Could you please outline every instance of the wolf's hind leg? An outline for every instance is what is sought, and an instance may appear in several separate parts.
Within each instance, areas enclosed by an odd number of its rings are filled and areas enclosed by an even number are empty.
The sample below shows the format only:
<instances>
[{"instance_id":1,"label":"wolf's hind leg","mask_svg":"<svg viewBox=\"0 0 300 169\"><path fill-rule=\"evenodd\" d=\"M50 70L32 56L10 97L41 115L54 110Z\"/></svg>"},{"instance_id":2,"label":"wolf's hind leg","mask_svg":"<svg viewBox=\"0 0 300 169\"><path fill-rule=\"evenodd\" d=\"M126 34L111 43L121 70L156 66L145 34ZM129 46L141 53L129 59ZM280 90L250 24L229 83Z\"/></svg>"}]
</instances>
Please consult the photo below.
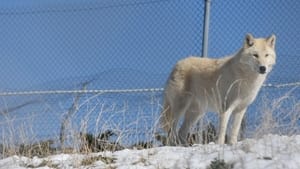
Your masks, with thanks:
<instances>
[{"instance_id":1,"label":"wolf's hind leg","mask_svg":"<svg viewBox=\"0 0 300 169\"><path fill-rule=\"evenodd\" d=\"M168 133L168 139L167 143L168 142L167 144L172 146L176 146L177 145L176 141L178 137L177 132L177 125L179 120L179 116L178 118L176 114L175 117L173 114L173 120L171 122L172 126L171 124L171 128L169 132Z\"/></svg>"},{"instance_id":2,"label":"wolf's hind leg","mask_svg":"<svg viewBox=\"0 0 300 169\"><path fill-rule=\"evenodd\" d=\"M172 116L171 119L171 126L172 126L168 134L169 142L172 145L176 145L180 144L179 135L178 137L177 127L179 120L180 119L182 115L186 114L187 109L190 107L191 101L191 97L189 97L189 94L184 94L186 95L179 96L175 99L174 100L173 104L171 107Z\"/></svg>"},{"instance_id":3,"label":"wolf's hind leg","mask_svg":"<svg viewBox=\"0 0 300 169\"><path fill-rule=\"evenodd\" d=\"M187 145L188 143L188 135L191 128L200 118L203 114L203 110L200 109L197 103L193 103L187 111L185 115L183 123L179 131L179 135L180 143L184 145Z\"/></svg>"}]
</instances>

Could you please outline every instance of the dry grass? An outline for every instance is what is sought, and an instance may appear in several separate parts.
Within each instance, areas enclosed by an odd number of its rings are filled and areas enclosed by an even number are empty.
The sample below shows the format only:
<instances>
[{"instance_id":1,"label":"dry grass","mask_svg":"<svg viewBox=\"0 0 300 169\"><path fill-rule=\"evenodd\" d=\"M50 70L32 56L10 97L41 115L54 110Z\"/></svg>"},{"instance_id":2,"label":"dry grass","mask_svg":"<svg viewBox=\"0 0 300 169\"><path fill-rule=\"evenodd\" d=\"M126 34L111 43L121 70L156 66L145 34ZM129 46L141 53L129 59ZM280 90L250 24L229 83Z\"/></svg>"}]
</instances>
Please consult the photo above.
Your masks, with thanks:
<instances>
[{"instance_id":1,"label":"dry grass","mask_svg":"<svg viewBox=\"0 0 300 169\"><path fill-rule=\"evenodd\" d=\"M60 136L56 136L49 140L40 140L33 129L34 115L26 117L26 122L16 128L15 124L18 119L2 114L5 120L0 125L5 125L8 130L1 135L0 151L2 158L14 155L20 155L30 157L38 156L43 157L58 153L81 153L88 154L101 151L117 151L126 148L142 149L155 147L160 145L164 140L164 135L155 135L160 132L157 114L160 112L161 106L158 98L151 98L151 106L153 107L150 113L154 122L154 127L148 131L139 131L138 122L146 123L148 119L142 116L143 108L140 109L141 113L137 113L137 121L126 122L125 116L128 114L129 107L128 103L118 108L118 106L113 104L109 105L99 101L99 104L96 104L83 111L82 108L86 108L86 105L91 103L98 97L93 96L81 101L75 97L74 103L70 109L64 113L68 115L62 120L63 132L60 132ZM292 90L278 98L274 98L264 97L259 109L261 116L260 122L253 133L253 137L257 138L270 133L289 135L297 134L299 130L300 108L300 100L293 96ZM200 128L200 132L196 133L190 135L190 143L200 143L205 144L216 140L216 134L215 123L201 123ZM144 132L145 136L148 140L138 140L140 139L133 140L133 144L125 145L123 141L129 138L129 134L133 134L138 136L139 132ZM89 127L91 119L91 115L96 109L98 113L97 117L93 116L95 123L95 130L91 133ZM107 161L102 156L87 159L81 163L88 165L96 160ZM80 123L76 124L72 121L79 114L85 112L81 119ZM106 112L114 113L107 118L103 124L103 119ZM286 119L290 121L286 127L281 119ZM130 127L134 126L133 129L124 129L124 124ZM111 124L112 121L118 121L118 122ZM19 140L18 144L15 140Z\"/></svg>"},{"instance_id":2,"label":"dry grass","mask_svg":"<svg viewBox=\"0 0 300 169\"><path fill-rule=\"evenodd\" d=\"M81 164L85 166L91 165L92 164L97 161L101 161L106 164L111 164L115 163L116 159L115 158L102 156L101 155L99 156L93 156L86 158L83 160L82 160Z\"/></svg>"},{"instance_id":3,"label":"dry grass","mask_svg":"<svg viewBox=\"0 0 300 169\"><path fill-rule=\"evenodd\" d=\"M262 97L263 103L262 101L259 110L261 115L262 115L260 120L260 125L256 127L253 136L255 138L260 138L264 135L269 134L289 135L299 134L300 124L300 100L296 97L294 92L296 88L289 91L283 95L277 98L271 98L266 95Z\"/></svg>"}]
</instances>

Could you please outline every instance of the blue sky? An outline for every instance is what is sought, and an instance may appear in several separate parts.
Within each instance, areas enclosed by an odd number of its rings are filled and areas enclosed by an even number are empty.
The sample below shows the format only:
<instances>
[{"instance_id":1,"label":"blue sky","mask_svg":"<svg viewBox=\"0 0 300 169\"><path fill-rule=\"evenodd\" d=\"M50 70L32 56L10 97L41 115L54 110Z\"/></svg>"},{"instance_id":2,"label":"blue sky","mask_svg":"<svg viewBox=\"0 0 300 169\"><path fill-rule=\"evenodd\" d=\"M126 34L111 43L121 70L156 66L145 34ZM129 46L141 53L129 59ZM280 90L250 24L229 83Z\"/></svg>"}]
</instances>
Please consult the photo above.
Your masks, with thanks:
<instances>
[{"instance_id":1,"label":"blue sky","mask_svg":"<svg viewBox=\"0 0 300 169\"><path fill-rule=\"evenodd\" d=\"M201 55L202 38L203 2L198 0L113 0L90 0L86 1L80 0L71 1L63 0L29 0L25 1L9 0L3 0L0 4L0 48L1 63L0 63L2 80L0 86L0 91L16 90L62 89L71 88L84 81L93 80L97 81L90 87L97 88L125 88L162 87L173 64L179 59L191 55ZM290 82L299 80L299 61L298 57L299 35L297 31L299 27L299 15L300 2L296 0L285 1L275 0L271 2L255 0L242 2L237 0L229 1L213 0L211 6L211 14L209 44L209 56L218 57L234 53L241 47L245 34L250 32L257 36L268 36L272 33L277 34L277 41L278 63L271 76L270 81L276 83Z\"/></svg>"},{"instance_id":2,"label":"blue sky","mask_svg":"<svg viewBox=\"0 0 300 169\"><path fill-rule=\"evenodd\" d=\"M171 58L179 52L180 55L195 54L199 53L201 46L196 44L201 41L201 19L197 18L202 11L198 9L202 5L196 2L185 3L178 1L164 1L153 3L145 4L138 2L126 2L128 5L123 6L124 2L120 1L120 6L116 3L107 7L107 4L99 3L93 6L88 3L76 3L69 5L58 5L53 2L50 6L45 0L45 4L24 4L24 7L18 7L16 11L13 7L6 7L4 11L12 9L1 16L1 21L4 26L1 32L2 40L1 42L3 49L0 54L5 62L0 63L3 68L1 72L7 81L0 84L4 90L7 88L17 89L21 87L30 88L34 88L32 86L63 79L73 78L70 83L76 83L79 77L97 76L98 75L113 73L120 71L118 76L125 76L124 69L152 73L166 73L171 68L163 65L173 63L178 59ZM191 11L183 13L183 9L190 9ZM179 50L183 45L187 47L181 51ZM66 84L62 83L60 87L63 88ZM187 46L187 41L190 46L194 42L192 47ZM198 25L198 27L189 26L192 25ZM130 74L129 79L134 74ZM106 89L110 86L104 86Z\"/></svg>"}]
</instances>

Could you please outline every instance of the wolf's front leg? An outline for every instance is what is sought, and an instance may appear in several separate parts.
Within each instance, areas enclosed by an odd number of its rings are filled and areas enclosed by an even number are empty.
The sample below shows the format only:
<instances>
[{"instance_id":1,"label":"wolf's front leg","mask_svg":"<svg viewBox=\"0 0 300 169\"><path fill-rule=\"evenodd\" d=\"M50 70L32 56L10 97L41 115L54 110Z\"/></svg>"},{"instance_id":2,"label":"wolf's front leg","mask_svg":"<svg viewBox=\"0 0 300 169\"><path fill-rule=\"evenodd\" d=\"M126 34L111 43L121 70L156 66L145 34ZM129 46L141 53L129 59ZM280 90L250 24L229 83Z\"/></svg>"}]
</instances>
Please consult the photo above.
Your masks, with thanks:
<instances>
[{"instance_id":1,"label":"wolf's front leg","mask_svg":"<svg viewBox=\"0 0 300 169\"><path fill-rule=\"evenodd\" d=\"M231 111L229 112L225 111L227 112L220 114L219 123L219 129L218 144L223 144L225 143L225 139L226 133L228 122L232 112Z\"/></svg>"},{"instance_id":2,"label":"wolf's front leg","mask_svg":"<svg viewBox=\"0 0 300 169\"><path fill-rule=\"evenodd\" d=\"M247 109L248 108L245 108L239 111L235 111L233 114L233 122L231 134L229 142L229 144L235 144L237 143L239 131L241 126L242 120Z\"/></svg>"},{"instance_id":3,"label":"wolf's front leg","mask_svg":"<svg viewBox=\"0 0 300 169\"><path fill-rule=\"evenodd\" d=\"M235 102L233 102L225 112L220 112L219 117L220 115L219 120L219 131L218 144L224 144L225 142L225 137L228 124L228 122L232 113L236 108L239 102L237 99Z\"/></svg>"},{"instance_id":4,"label":"wolf's front leg","mask_svg":"<svg viewBox=\"0 0 300 169\"><path fill-rule=\"evenodd\" d=\"M241 100L237 99L230 103L229 105L231 105L225 110L227 111L219 112L219 131L218 144L223 144L225 143L226 129L227 131L228 122L232 113L233 113L240 103L240 101Z\"/></svg>"}]
</instances>

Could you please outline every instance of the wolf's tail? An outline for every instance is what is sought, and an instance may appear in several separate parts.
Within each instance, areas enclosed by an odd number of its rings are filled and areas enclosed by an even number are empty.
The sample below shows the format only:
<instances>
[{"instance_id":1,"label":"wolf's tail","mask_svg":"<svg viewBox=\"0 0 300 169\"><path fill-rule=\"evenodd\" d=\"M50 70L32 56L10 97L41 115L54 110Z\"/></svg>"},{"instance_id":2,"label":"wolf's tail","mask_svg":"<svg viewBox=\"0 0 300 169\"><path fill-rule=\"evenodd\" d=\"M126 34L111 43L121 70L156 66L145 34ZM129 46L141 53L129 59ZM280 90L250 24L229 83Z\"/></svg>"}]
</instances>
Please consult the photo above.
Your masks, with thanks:
<instances>
[{"instance_id":1,"label":"wolf's tail","mask_svg":"<svg viewBox=\"0 0 300 169\"><path fill-rule=\"evenodd\" d=\"M173 119L172 118L172 114L170 108L170 106L167 101L164 101L163 109L161 113L160 122L162 128L165 132L169 133L172 127L172 123L171 123Z\"/></svg>"}]
</instances>

